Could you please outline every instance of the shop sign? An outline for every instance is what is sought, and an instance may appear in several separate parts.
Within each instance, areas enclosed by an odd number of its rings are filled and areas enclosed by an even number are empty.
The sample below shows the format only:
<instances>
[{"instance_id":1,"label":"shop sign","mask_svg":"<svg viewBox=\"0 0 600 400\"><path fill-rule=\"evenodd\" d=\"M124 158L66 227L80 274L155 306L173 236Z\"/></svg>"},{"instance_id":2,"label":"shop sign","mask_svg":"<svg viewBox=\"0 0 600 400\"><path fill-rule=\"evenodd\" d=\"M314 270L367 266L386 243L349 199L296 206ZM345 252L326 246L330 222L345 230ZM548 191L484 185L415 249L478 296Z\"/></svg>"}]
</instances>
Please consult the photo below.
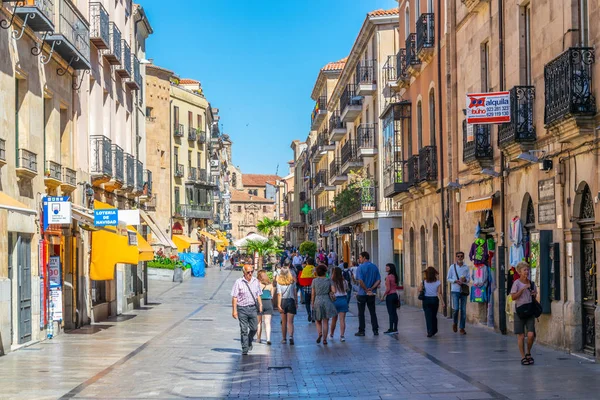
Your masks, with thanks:
<instances>
[{"instance_id":1,"label":"shop sign","mask_svg":"<svg viewBox=\"0 0 600 400\"><path fill-rule=\"evenodd\" d=\"M556 223L556 210L555 201L543 203L538 204L538 224L552 224Z\"/></svg>"},{"instance_id":2,"label":"shop sign","mask_svg":"<svg viewBox=\"0 0 600 400\"><path fill-rule=\"evenodd\" d=\"M538 183L538 196L540 202L551 201L555 201L555 181L553 177L549 179L541 180Z\"/></svg>"},{"instance_id":3,"label":"shop sign","mask_svg":"<svg viewBox=\"0 0 600 400\"><path fill-rule=\"evenodd\" d=\"M47 196L43 198L43 216L44 230L47 230L49 225L54 224L71 224L71 204L68 196L51 197Z\"/></svg>"},{"instance_id":4,"label":"shop sign","mask_svg":"<svg viewBox=\"0 0 600 400\"><path fill-rule=\"evenodd\" d=\"M50 290L50 313L52 321L62 321L63 317L62 288L55 288Z\"/></svg>"},{"instance_id":5,"label":"shop sign","mask_svg":"<svg viewBox=\"0 0 600 400\"><path fill-rule=\"evenodd\" d=\"M136 232L128 231L127 230L128 240L128 245L131 246L137 246L138 244L137 236Z\"/></svg>"},{"instance_id":6,"label":"shop sign","mask_svg":"<svg viewBox=\"0 0 600 400\"><path fill-rule=\"evenodd\" d=\"M125 222L126 225L135 226L141 225L140 224L140 214L139 210L119 210L118 215L118 221L121 222Z\"/></svg>"},{"instance_id":7,"label":"shop sign","mask_svg":"<svg viewBox=\"0 0 600 400\"><path fill-rule=\"evenodd\" d=\"M467 124L496 124L507 123L511 121L510 110L510 94L507 90L502 92L474 93L466 94L466 114Z\"/></svg>"},{"instance_id":8,"label":"shop sign","mask_svg":"<svg viewBox=\"0 0 600 400\"><path fill-rule=\"evenodd\" d=\"M183 229L182 225L178 222L175 222L172 227L172 234L175 235L183 235Z\"/></svg>"},{"instance_id":9,"label":"shop sign","mask_svg":"<svg viewBox=\"0 0 600 400\"><path fill-rule=\"evenodd\" d=\"M61 271L60 256L50 256L48 263L48 277L51 289L52 288L61 286Z\"/></svg>"},{"instance_id":10,"label":"shop sign","mask_svg":"<svg viewBox=\"0 0 600 400\"><path fill-rule=\"evenodd\" d=\"M94 226L118 226L118 209L94 209Z\"/></svg>"},{"instance_id":11,"label":"shop sign","mask_svg":"<svg viewBox=\"0 0 600 400\"><path fill-rule=\"evenodd\" d=\"M352 232L352 228L350 227L340 227L339 230L339 234L342 235L347 234L351 234Z\"/></svg>"}]
</instances>

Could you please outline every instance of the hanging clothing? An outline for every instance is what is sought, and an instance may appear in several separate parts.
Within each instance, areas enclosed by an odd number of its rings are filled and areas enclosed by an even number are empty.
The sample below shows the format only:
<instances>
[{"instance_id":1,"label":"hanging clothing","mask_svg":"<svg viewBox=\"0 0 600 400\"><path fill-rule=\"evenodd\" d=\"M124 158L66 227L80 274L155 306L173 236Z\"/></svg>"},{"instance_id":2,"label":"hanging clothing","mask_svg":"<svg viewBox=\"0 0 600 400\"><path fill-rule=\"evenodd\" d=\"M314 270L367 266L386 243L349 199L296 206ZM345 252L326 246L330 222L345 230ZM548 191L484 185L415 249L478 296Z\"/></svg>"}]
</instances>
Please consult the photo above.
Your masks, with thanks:
<instances>
[{"instance_id":1,"label":"hanging clothing","mask_svg":"<svg viewBox=\"0 0 600 400\"><path fill-rule=\"evenodd\" d=\"M471 281L473 285L479 287L483 287L488 285L489 276L488 272L489 268L483 264L479 264L472 269L471 276Z\"/></svg>"},{"instance_id":2,"label":"hanging clothing","mask_svg":"<svg viewBox=\"0 0 600 400\"><path fill-rule=\"evenodd\" d=\"M475 230L475 236L474 234L475 239L479 238L479 237L481 233L481 226L479 221L478 220Z\"/></svg>"},{"instance_id":3,"label":"hanging clothing","mask_svg":"<svg viewBox=\"0 0 600 400\"><path fill-rule=\"evenodd\" d=\"M486 240L488 251L488 257L489 255L488 264L491 268L492 266L492 270L495 270L495 266L494 268L492 261L495 253L496 246L495 241L491 235L488 235Z\"/></svg>"},{"instance_id":4,"label":"hanging clothing","mask_svg":"<svg viewBox=\"0 0 600 400\"><path fill-rule=\"evenodd\" d=\"M511 242L516 244L518 245L522 245L523 237L523 232L522 225L521 221L519 217L515 217L511 220L510 224L509 237Z\"/></svg>"},{"instance_id":5,"label":"hanging clothing","mask_svg":"<svg viewBox=\"0 0 600 400\"><path fill-rule=\"evenodd\" d=\"M522 245L513 244L510 248L509 253L509 262L511 266L516 267L519 262L523 260L524 260L525 257L523 247Z\"/></svg>"},{"instance_id":6,"label":"hanging clothing","mask_svg":"<svg viewBox=\"0 0 600 400\"><path fill-rule=\"evenodd\" d=\"M470 250L469 255L470 260L475 264L486 264L489 257L487 244L486 240L478 238L473 243Z\"/></svg>"}]
</instances>

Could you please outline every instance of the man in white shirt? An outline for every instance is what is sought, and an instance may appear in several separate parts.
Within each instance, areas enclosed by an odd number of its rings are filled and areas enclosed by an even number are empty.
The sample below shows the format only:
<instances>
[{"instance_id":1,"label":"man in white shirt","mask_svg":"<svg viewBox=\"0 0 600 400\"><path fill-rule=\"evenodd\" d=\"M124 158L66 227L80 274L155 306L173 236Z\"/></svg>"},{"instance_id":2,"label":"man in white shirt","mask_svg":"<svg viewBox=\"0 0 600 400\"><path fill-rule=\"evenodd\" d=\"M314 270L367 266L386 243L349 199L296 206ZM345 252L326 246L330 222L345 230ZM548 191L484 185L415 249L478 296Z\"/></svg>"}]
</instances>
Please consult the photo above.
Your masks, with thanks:
<instances>
[{"instance_id":1,"label":"man in white shirt","mask_svg":"<svg viewBox=\"0 0 600 400\"><path fill-rule=\"evenodd\" d=\"M460 310L460 333L465 336L466 332L465 330L466 318L466 306L468 295L461 293L461 286L469 283L470 281L469 267L464 262L464 252L460 251L455 253L456 258L456 262L450 266L447 276L447 281L451 283L451 292L453 315L453 331L457 333L458 327L457 325L459 322L458 318Z\"/></svg>"},{"instance_id":2,"label":"man in white shirt","mask_svg":"<svg viewBox=\"0 0 600 400\"><path fill-rule=\"evenodd\" d=\"M212 253L213 261L213 265L217 265L218 263L218 259L219 253L215 248Z\"/></svg>"}]
</instances>

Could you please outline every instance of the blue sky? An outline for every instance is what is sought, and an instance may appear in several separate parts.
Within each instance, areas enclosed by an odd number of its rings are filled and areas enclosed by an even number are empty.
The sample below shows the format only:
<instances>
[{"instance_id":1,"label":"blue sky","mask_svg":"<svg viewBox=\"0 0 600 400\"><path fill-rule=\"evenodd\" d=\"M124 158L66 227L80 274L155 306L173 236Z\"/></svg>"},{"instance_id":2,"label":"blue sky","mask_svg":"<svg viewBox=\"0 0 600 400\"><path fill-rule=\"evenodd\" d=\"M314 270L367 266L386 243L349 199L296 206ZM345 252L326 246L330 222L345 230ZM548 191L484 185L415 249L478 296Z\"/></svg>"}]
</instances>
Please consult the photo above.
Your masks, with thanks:
<instances>
[{"instance_id":1,"label":"blue sky","mask_svg":"<svg viewBox=\"0 0 600 400\"><path fill-rule=\"evenodd\" d=\"M245 173L275 173L278 165L280 175L286 175L288 170L287 161L292 160L291 141L295 139L304 140L309 132L310 114L314 104L310 95L320 68L328 62L338 60L348 55L368 11L394 8L398 4L393 0L196 0L184 2L157 0L138 0L146 12L154 31L147 43L147 58L152 58L157 65L173 70L181 77L200 80L207 98L213 106L219 108L224 131L233 139L233 162Z\"/></svg>"}]
</instances>

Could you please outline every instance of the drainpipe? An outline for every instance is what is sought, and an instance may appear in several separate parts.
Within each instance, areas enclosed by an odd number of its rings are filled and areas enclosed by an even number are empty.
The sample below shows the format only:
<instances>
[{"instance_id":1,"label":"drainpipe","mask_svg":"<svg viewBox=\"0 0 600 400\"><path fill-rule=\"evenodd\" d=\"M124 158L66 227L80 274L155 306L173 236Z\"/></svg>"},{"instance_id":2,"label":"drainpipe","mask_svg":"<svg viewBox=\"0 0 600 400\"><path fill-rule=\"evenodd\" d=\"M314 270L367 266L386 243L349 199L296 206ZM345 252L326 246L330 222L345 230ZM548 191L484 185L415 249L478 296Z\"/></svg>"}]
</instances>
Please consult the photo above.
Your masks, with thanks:
<instances>
[{"instance_id":1,"label":"drainpipe","mask_svg":"<svg viewBox=\"0 0 600 400\"><path fill-rule=\"evenodd\" d=\"M173 131L172 114L172 106L173 100L170 100L169 105L169 158L170 156L169 171L170 194L169 198L174 197L173 188L173 160L171 160L172 156L173 147L172 146ZM173 221L172 222L173 215L173 201L169 200L170 214L170 225L169 229L170 229L172 235L172 231Z\"/></svg>"},{"instance_id":2,"label":"drainpipe","mask_svg":"<svg viewBox=\"0 0 600 400\"><path fill-rule=\"evenodd\" d=\"M438 126L439 132L439 163L440 199L442 242L442 280L447 276L447 242L445 217L444 178L444 153L443 149L444 139L443 135L442 92L442 82L441 39L441 26L442 22L441 17L441 0L437 0L437 8L438 12L436 13L437 19L436 25L437 29L436 42L437 40L437 89L438 97L437 102L438 106L439 120ZM448 315L447 284L443 284L443 296L445 300L444 315Z\"/></svg>"},{"instance_id":3,"label":"drainpipe","mask_svg":"<svg viewBox=\"0 0 600 400\"><path fill-rule=\"evenodd\" d=\"M502 334L507 334L507 329L505 308L506 300L506 248L505 243L506 221L506 215L505 192L506 188L505 175L505 153L501 151L500 163L501 199L501 229L500 236L499 257L498 261L499 265L498 279L499 297L498 305L499 321L499 327ZM499 91L505 90L504 51L504 29L503 6L503 0L498 0L499 30L498 28L499 38Z\"/></svg>"}]
</instances>

